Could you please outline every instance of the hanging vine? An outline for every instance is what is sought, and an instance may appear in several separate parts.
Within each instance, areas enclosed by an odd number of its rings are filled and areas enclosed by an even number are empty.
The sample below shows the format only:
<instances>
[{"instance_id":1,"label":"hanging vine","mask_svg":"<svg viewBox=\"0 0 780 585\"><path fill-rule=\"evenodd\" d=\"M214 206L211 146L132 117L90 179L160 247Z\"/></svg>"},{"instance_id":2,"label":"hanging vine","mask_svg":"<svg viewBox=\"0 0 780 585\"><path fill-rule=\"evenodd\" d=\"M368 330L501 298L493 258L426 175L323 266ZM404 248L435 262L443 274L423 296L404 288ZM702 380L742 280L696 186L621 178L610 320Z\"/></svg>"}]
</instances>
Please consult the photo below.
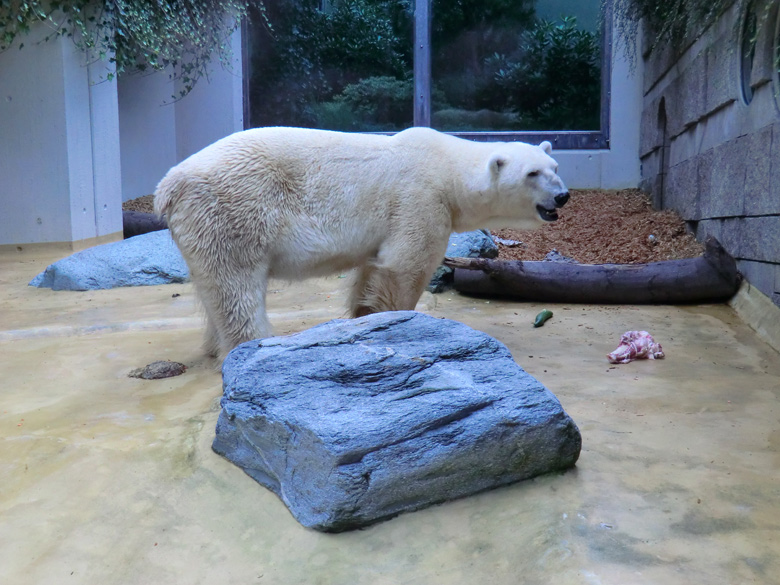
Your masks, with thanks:
<instances>
[{"instance_id":1,"label":"hanging vine","mask_svg":"<svg viewBox=\"0 0 780 585\"><path fill-rule=\"evenodd\" d=\"M689 43L694 41L710 26L716 22L727 9L736 3L740 15L749 5L757 12L757 27L750 42L755 42L760 30L768 19L771 3L764 0L602 0L602 10L611 4L617 29L626 38L636 38L641 20L649 32L651 41L650 50L667 43L681 50ZM631 53L633 43L626 43L626 51ZM633 61L634 55L628 54ZM734 25L739 26L740 19Z\"/></svg>"},{"instance_id":2,"label":"hanging vine","mask_svg":"<svg viewBox=\"0 0 780 585\"><path fill-rule=\"evenodd\" d=\"M698 34L717 19L735 0L612 0L617 22L621 27L634 26L633 31L641 18L649 29L656 45L662 41L678 44L682 43L687 39L695 38Z\"/></svg>"},{"instance_id":3,"label":"hanging vine","mask_svg":"<svg viewBox=\"0 0 780 585\"><path fill-rule=\"evenodd\" d=\"M56 36L68 36L93 59L105 59L114 64L116 73L107 75L109 79L122 72L140 70L171 70L175 72L172 77L182 82L177 97L182 97L190 91L199 78L207 76L214 55L226 66L231 59L230 37L246 14L249 0L38 0L0 0L0 51L8 49L20 35L27 34L35 23L44 23L52 30L46 39Z\"/></svg>"}]
</instances>

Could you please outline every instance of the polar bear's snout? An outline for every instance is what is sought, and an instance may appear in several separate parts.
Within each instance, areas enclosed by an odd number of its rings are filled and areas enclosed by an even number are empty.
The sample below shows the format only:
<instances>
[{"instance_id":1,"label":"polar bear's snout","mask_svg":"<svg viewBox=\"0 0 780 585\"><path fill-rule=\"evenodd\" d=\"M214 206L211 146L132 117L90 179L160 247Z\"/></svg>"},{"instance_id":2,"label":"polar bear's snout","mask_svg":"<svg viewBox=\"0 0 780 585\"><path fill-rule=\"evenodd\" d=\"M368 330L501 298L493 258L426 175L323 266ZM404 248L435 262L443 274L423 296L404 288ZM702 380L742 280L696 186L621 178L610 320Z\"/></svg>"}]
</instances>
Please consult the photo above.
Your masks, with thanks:
<instances>
[{"instance_id":1,"label":"polar bear's snout","mask_svg":"<svg viewBox=\"0 0 780 585\"><path fill-rule=\"evenodd\" d=\"M559 218L556 210L564 206L570 200L570 195L568 191L564 191L551 197L552 201L547 205L537 204L536 209L539 216L543 221L550 222L556 221Z\"/></svg>"}]
</instances>

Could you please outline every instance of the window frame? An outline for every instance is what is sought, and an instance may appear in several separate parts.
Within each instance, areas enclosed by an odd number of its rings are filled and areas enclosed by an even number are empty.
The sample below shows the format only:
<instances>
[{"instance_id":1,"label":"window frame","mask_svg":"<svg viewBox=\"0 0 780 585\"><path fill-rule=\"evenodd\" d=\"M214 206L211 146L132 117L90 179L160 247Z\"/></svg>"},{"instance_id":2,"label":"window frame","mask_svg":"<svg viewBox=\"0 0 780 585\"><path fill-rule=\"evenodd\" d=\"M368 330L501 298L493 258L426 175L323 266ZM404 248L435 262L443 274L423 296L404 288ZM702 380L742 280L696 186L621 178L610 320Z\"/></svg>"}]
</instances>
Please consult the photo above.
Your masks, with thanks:
<instances>
[{"instance_id":1,"label":"window frame","mask_svg":"<svg viewBox=\"0 0 780 585\"><path fill-rule=\"evenodd\" d=\"M612 1L603 2L601 25L601 96L600 129L596 131L481 131L445 132L449 134L474 141L519 141L533 143L550 142L555 150L591 150L610 149L610 119L611 73L613 43L612 30ZM414 126L431 126L431 0L416 0L414 14Z\"/></svg>"}]
</instances>

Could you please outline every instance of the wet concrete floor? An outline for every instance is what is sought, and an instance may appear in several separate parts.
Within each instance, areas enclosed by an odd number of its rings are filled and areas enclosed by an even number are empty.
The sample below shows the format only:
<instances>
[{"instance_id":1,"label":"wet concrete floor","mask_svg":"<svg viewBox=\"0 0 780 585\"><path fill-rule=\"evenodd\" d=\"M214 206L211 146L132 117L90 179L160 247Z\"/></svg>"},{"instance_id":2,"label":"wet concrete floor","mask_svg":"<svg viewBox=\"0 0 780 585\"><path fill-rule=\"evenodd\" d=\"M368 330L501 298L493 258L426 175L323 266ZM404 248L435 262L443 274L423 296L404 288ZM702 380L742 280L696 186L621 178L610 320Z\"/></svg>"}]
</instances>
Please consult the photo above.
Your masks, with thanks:
<instances>
[{"instance_id":1,"label":"wet concrete floor","mask_svg":"<svg viewBox=\"0 0 780 585\"><path fill-rule=\"evenodd\" d=\"M360 531L329 536L300 527L277 497L210 450L221 391L220 375L200 354L201 325L190 284L88 292L57 292L28 288L25 283L57 257L4 253L0 265L0 583L19 584L362 584L691 584L780 583L780 354L765 343L726 305L636 307L632 306L547 305L467 298L454 293L423 297L419 309L433 315L455 319L495 336L509 347L518 363L553 391L582 430L583 448L577 468L402 516ZM343 315L345 279L333 278L295 284L273 283L269 309L278 334L297 331ZM666 359L611 366L605 359L624 331L647 328L665 348ZM190 367L182 377L148 381L127 377L128 371L160 359L181 361ZM555 317L540 329L530 325L541 308L552 308Z\"/></svg>"}]
</instances>

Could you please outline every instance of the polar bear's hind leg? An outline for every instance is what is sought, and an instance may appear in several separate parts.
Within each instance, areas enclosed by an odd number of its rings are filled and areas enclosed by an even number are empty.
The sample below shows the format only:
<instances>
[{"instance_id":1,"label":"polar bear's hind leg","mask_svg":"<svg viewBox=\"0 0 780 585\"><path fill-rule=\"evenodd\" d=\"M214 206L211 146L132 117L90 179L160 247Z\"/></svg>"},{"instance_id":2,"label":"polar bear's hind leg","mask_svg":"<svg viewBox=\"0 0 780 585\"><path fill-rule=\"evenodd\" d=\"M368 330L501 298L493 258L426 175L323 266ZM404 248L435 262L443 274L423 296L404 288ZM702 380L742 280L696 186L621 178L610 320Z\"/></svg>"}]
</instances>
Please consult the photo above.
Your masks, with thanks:
<instances>
[{"instance_id":1,"label":"polar bear's hind leg","mask_svg":"<svg viewBox=\"0 0 780 585\"><path fill-rule=\"evenodd\" d=\"M268 269L264 266L251 271L241 270L236 267L222 265L217 278L201 275L196 284L199 296L204 306L207 318L205 349L211 354L223 359L230 350L241 343L251 340L270 336L271 329L265 309L265 299L268 280Z\"/></svg>"}]
</instances>

